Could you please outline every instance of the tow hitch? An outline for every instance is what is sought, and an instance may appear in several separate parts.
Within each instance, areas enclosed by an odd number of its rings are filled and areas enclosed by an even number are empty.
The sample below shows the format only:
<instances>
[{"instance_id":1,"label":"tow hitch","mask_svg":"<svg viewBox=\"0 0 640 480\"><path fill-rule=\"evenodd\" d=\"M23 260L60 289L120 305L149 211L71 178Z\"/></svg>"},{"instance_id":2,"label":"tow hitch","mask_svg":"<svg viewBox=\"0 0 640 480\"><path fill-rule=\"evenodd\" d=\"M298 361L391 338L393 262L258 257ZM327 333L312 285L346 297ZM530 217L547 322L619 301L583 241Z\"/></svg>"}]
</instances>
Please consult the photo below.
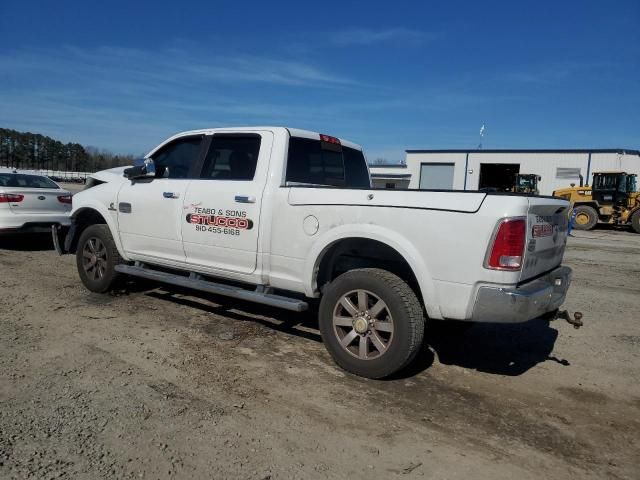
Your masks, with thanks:
<instances>
[{"instance_id":1,"label":"tow hitch","mask_svg":"<svg viewBox=\"0 0 640 480\"><path fill-rule=\"evenodd\" d=\"M554 317L553 320L562 319L566 320L569 324L573 325L575 329L580 328L583 324L582 320L583 314L580 312L575 312L572 319L567 310L559 310Z\"/></svg>"}]
</instances>

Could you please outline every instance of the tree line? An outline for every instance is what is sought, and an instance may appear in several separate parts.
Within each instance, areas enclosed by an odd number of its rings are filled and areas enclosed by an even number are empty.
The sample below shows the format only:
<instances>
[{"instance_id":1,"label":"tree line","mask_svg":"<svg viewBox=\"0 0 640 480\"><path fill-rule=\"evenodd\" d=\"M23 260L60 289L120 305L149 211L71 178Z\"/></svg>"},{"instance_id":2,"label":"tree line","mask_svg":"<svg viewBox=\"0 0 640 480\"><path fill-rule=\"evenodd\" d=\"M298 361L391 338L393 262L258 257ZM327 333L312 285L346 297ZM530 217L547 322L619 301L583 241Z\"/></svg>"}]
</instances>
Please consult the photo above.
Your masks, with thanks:
<instances>
[{"instance_id":1,"label":"tree line","mask_svg":"<svg viewBox=\"0 0 640 480\"><path fill-rule=\"evenodd\" d=\"M21 132L10 129L0 128L0 167L6 167L18 169L34 169L84 172L93 172L118 166L131 165L136 157L132 155L117 155L105 150L100 150L94 147L86 147L76 143L63 143L50 137L29 132Z\"/></svg>"}]
</instances>

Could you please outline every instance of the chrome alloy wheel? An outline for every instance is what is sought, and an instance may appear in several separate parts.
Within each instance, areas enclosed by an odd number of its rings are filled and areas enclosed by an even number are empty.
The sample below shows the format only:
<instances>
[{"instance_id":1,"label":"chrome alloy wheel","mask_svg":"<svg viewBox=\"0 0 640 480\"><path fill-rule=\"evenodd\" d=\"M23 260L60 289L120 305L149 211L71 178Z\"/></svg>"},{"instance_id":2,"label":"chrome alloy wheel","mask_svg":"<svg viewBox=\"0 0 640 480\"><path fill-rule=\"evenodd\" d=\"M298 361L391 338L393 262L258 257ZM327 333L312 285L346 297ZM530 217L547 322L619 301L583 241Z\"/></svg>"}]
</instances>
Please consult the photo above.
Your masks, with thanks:
<instances>
[{"instance_id":1,"label":"chrome alloy wheel","mask_svg":"<svg viewBox=\"0 0 640 480\"><path fill-rule=\"evenodd\" d=\"M107 266L107 249L100 239L91 236L85 243L83 247L83 267L89 279L98 280L104 277Z\"/></svg>"},{"instance_id":2,"label":"chrome alloy wheel","mask_svg":"<svg viewBox=\"0 0 640 480\"><path fill-rule=\"evenodd\" d=\"M385 302L370 291L359 289L348 292L339 299L333 311L333 325L335 334L342 348L358 359L367 360L378 358L385 353L393 340L394 326L392 316Z\"/></svg>"}]
</instances>

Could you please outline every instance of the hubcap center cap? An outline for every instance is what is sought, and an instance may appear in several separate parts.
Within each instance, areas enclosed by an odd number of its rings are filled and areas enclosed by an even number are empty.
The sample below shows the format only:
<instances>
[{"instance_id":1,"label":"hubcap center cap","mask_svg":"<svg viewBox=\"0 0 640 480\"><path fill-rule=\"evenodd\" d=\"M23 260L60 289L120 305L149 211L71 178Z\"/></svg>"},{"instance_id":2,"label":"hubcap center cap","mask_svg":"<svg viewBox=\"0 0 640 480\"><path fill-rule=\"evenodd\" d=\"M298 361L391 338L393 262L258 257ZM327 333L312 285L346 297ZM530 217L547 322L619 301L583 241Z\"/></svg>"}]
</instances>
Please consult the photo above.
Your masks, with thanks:
<instances>
[{"instance_id":1,"label":"hubcap center cap","mask_svg":"<svg viewBox=\"0 0 640 480\"><path fill-rule=\"evenodd\" d=\"M356 332L360 334L365 334L368 330L368 324L367 320L363 317L358 317L354 320L353 325L353 327Z\"/></svg>"}]
</instances>

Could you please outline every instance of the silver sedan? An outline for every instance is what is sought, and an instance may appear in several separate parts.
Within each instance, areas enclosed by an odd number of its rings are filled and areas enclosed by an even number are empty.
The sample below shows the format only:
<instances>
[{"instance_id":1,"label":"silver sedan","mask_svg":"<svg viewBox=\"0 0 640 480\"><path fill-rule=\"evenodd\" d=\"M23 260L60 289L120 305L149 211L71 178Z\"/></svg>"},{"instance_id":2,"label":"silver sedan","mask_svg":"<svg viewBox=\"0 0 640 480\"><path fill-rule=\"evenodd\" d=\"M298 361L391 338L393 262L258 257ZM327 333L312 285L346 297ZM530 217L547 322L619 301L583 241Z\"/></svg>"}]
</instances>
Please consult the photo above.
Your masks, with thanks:
<instances>
[{"instance_id":1,"label":"silver sedan","mask_svg":"<svg viewBox=\"0 0 640 480\"><path fill-rule=\"evenodd\" d=\"M70 224L69 214L71 210L72 195L47 177L33 174L0 171L0 234L28 231L50 231L52 225L58 225L65 226Z\"/></svg>"}]
</instances>

